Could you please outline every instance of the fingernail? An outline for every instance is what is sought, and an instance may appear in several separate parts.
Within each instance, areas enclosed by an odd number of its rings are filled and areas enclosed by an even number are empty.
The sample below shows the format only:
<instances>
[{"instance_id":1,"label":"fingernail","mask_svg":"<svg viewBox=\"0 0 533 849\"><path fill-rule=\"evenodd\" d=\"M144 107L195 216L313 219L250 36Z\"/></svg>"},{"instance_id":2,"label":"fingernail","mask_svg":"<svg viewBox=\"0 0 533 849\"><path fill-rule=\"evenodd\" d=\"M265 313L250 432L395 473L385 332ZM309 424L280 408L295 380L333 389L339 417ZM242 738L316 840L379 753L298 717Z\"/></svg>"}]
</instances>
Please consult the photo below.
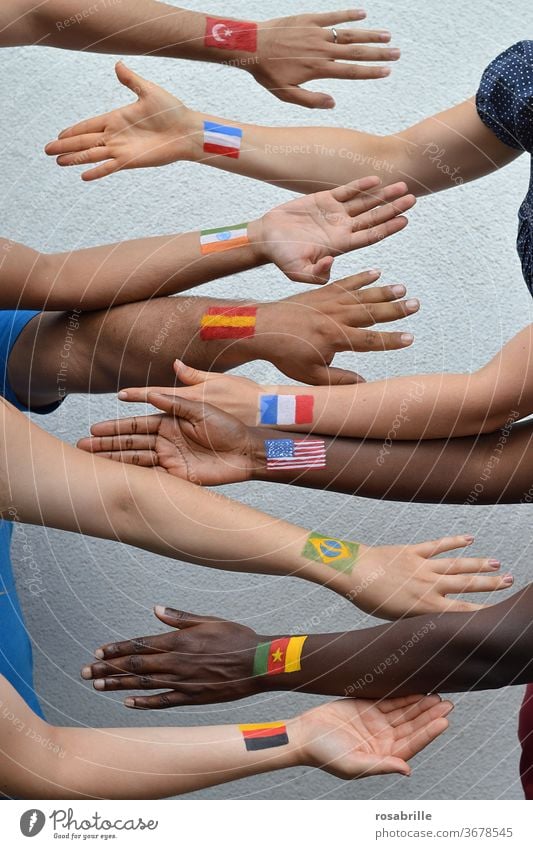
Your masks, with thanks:
<instances>
[{"instance_id":1,"label":"fingernail","mask_svg":"<svg viewBox=\"0 0 533 849\"><path fill-rule=\"evenodd\" d=\"M126 707L131 708L135 707L135 701L133 698L129 697L125 699L123 703Z\"/></svg>"},{"instance_id":2,"label":"fingernail","mask_svg":"<svg viewBox=\"0 0 533 849\"><path fill-rule=\"evenodd\" d=\"M401 340L402 344L406 345L410 345L413 342L414 338L412 334L404 333L402 334L401 335Z\"/></svg>"},{"instance_id":3,"label":"fingernail","mask_svg":"<svg viewBox=\"0 0 533 849\"><path fill-rule=\"evenodd\" d=\"M391 72L391 69L386 67L380 67L377 72L378 76L385 77L389 76Z\"/></svg>"},{"instance_id":4,"label":"fingernail","mask_svg":"<svg viewBox=\"0 0 533 849\"><path fill-rule=\"evenodd\" d=\"M401 50L397 48L393 48L389 50L389 54L388 54L391 59L396 60L400 58L401 54Z\"/></svg>"},{"instance_id":5,"label":"fingernail","mask_svg":"<svg viewBox=\"0 0 533 849\"><path fill-rule=\"evenodd\" d=\"M392 36L392 32L383 30L378 33L378 37L383 41L389 41Z\"/></svg>"},{"instance_id":6,"label":"fingernail","mask_svg":"<svg viewBox=\"0 0 533 849\"><path fill-rule=\"evenodd\" d=\"M418 299L414 298L413 298L406 300L405 305L409 311L413 311L418 309L420 305Z\"/></svg>"},{"instance_id":7,"label":"fingernail","mask_svg":"<svg viewBox=\"0 0 533 849\"><path fill-rule=\"evenodd\" d=\"M99 648L94 653L95 658L99 659L100 660L104 659L104 652L103 650Z\"/></svg>"},{"instance_id":8,"label":"fingernail","mask_svg":"<svg viewBox=\"0 0 533 849\"><path fill-rule=\"evenodd\" d=\"M92 678L92 671L91 667L87 665L87 666L82 667L81 672L81 677L86 680L88 680Z\"/></svg>"},{"instance_id":9,"label":"fingernail","mask_svg":"<svg viewBox=\"0 0 533 849\"><path fill-rule=\"evenodd\" d=\"M469 544L473 543L475 538L471 535L466 535L465 534L464 539L467 544Z\"/></svg>"},{"instance_id":10,"label":"fingernail","mask_svg":"<svg viewBox=\"0 0 533 849\"><path fill-rule=\"evenodd\" d=\"M502 577L502 580L504 584L509 585L513 584L514 580L513 576L511 574L507 574Z\"/></svg>"},{"instance_id":11,"label":"fingernail","mask_svg":"<svg viewBox=\"0 0 533 849\"><path fill-rule=\"evenodd\" d=\"M324 97L322 101L323 108L327 108L328 109L334 108L336 104L334 99L330 97Z\"/></svg>"},{"instance_id":12,"label":"fingernail","mask_svg":"<svg viewBox=\"0 0 533 849\"><path fill-rule=\"evenodd\" d=\"M493 569L499 569L501 564L499 560L494 559L490 559L489 562L489 566Z\"/></svg>"},{"instance_id":13,"label":"fingernail","mask_svg":"<svg viewBox=\"0 0 533 849\"><path fill-rule=\"evenodd\" d=\"M399 297L403 296L404 295L406 291L406 287L404 285L400 284L396 284L392 286L392 290L393 294Z\"/></svg>"},{"instance_id":14,"label":"fingernail","mask_svg":"<svg viewBox=\"0 0 533 849\"><path fill-rule=\"evenodd\" d=\"M155 614L160 616L165 615L167 608L163 605L157 604L159 605L155 605L154 610Z\"/></svg>"},{"instance_id":15,"label":"fingernail","mask_svg":"<svg viewBox=\"0 0 533 849\"><path fill-rule=\"evenodd\" d=\"M125 390L121 390L118 394L118 398L121 400L125 400L128 398L128 394Z\"/></svg>"},{"instance_id":16,"label":"fingernail","mask_svg":"<svg viewBox=\"0 0 533 849\"><path fill-rule=\"evenodd\" d=\"M93 683L93 685L94 689L99 690L104 690L105 688L105 680L103 679L96 679Z\"/></svg>"}]
</instances>

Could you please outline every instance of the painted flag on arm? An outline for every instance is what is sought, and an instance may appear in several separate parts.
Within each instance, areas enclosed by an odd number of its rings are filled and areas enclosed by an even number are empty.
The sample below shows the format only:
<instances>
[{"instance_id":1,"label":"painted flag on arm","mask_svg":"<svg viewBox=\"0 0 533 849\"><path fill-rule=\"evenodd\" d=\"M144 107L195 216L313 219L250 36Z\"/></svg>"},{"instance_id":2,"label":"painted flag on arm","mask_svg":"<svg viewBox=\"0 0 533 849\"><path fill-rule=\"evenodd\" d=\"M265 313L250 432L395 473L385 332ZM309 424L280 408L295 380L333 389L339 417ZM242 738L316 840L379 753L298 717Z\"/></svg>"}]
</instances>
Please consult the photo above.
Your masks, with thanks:
<instances>
[{"instance_id":1,"label":"painted flag on arm","mask_svg":"<svg viewBox=\"0 0 533 849\"><path fill-rule=\"evenodd\" d=\"M255 332L257 307L253 306L231 307L215 307L208 308L207 312L203 315L201 321L200 336L202 340L232 339L252 337Z\"/></svg>"},{"instance_id":2,"label":"painted flag on arm","mask_svg":"<svg viewBox=\"0 0 533 849\"><path fill-rule=\"evenodd\" d=\"M261 395L259 401L259 423L269 425L312 424L314 399L312 395Z\"/></svg>"},{"instance_id":3,"label":"painted flag on arm","mask_svg":"<svg viewBox=\"0 0 533 849\"><path fill-rule=\"evenodd\" d=\"M200 233L200 245L202 254L207 254L224 251L230 249L243 246L249 243L247 232L248 223L241 223L241 224L224 227L202 230Z\"/></svg>"},{"instance_id":4,"label":"painted flag on arm","mask_svg":"<svg viewBox=\"0 0 533 849\"><path fill-rule=\"evenodd\" d=\"M239 155L243 131L239 128L228 125L219 124L209 121L204 121L204 143L203 148L204 152L229 156L237 159Z\"/></svg>"},{"instance_id":5,"label":"painted flag on arm","mask_svg":"<svg viewBox=\"0 0 533 849\"><path fill-rule=\"evenodd\" d=\"M255 52L257 48L257 24L253 22L239 21L228 19L216 18L208 16L206 19L206 28L204 42L206 47L212 47L221 49L242 51L249 52Z\"/></svg>"},{"instance_id":6,"label":"painted flag on arm","mask_svg":"<svg viewBox=\"0 0 533 849\"><path fill-rule=\"evenodd\" d=\"M277 747L288 744L289 740L285 723L281 722L274 722L270 723L239 725L239 729L244 737L245 744L247 751L254 751L273 747Z\"/></svg>"},{"instance_id":7,"label":"painted flag on arm","mask_svg":"<svg viewBox=\"0 0 533 849\"><path fill-rule=\"evenodd\" d=\"M312 531L309 535L302 551L302 556L308 559L320 562L342 572L350 574L357 560L359 548L359 544L355 542L327 537Z\"/></svg>"},{"instance_id":8,"label":"painted flag on arm","mask_svg":"<svg viewBox=\"0 0 533 849\"><path fill-rule=\"evenodd\" d=\"M253 672L254 676L296 672L301 670L301 657L303 646L308 637L304 636L282 637L269 642L258 644L254 657Z\"/></svg>"},{"instance_id":9,"label":"painted flag on arm","mask_svg":"<svg viewBox=\"0 0 533 849\"><path fill-rule=\"evenodd\" d=\"M266 467L273 470L280 469L299 469L326 468L326 456L325 443L323 439L314 439L310 438L297 440L289 439L283 439L265 440Z\"/></svg>"}]
</instances>

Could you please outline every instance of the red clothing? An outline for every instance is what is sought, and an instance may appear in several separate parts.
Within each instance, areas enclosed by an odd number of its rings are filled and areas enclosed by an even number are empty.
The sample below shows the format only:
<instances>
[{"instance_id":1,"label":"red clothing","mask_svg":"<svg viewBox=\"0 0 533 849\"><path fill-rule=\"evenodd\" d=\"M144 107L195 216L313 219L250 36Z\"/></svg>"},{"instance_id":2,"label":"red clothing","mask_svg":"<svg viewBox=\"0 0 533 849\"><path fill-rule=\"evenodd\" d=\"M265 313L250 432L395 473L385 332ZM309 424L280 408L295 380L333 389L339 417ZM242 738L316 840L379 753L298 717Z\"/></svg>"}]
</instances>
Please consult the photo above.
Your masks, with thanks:
<instances>
[{"instance_id":1,"label":"red clothing","mask_svg":"<svg viewBox=\"0 0 533 849\"><path fill-rule=\"evenodd\" d=\"M518 734L522 749L522 753L520 761L520 774L524 792L525 798L529 800L533 800L533 685L529 684L526 689L524 699L520 710L519 719Z\"/></svg>"}]
</instances>

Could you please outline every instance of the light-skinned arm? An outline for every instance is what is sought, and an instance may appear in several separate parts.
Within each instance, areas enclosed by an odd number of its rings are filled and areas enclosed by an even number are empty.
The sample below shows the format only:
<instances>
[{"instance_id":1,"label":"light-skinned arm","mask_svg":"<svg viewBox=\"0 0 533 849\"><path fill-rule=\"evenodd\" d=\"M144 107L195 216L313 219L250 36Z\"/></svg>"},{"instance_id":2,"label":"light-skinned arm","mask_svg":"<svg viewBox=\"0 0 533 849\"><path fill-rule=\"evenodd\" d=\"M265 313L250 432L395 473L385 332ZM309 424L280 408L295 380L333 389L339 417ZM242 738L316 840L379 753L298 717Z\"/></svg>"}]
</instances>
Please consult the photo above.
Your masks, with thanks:
<instances>
[{"instance_id":1,"label":"light-skinned arm","mask_svg":"<svg viewBox=\"0 0 533 849\"><path fill-rule=\"evenodd\" d=\"M472 586L472 572L493 573L495 565L487 558L448 557L432 560L435 556L472 543L473 537L465 535L406 546L369 546L358 542L338 541L338 561L322 554L315 542L332 538L272 517L176 477L154 474L152 470L112 462L73 448L33 425L26 417L4 401L0 403L2 443L5 449L0 465L0 501L2 518L61 529L126 543L174 559L231 571L299 577L329 588L362 608L388 619L430 610L475 610L479 605L445 596ZM489 590L507 588L505 582L493 574L482 577ZM459 574L453 581L446 580L446 572Z\"/></svg>"},{"instance_id":2,"label":"light-skinned arm","mask_svg":"<svg viewBox=\"0 0 533 849\"><path fill-rule=\"evenodd\" d=\"M85 728L52 726L33 713L6 679L0 677L0 794L17 798L37 799L152 799L173 796L267 772L298 766L318 767L341 778L352 779L387 773L411 774L407 761L445 731L448 726L446 716L454 706L436 696L420 696L376 702L351 699L331 703L266 728L262 747L250 745L254 731L243 726L231 725L180 728Z\"/></svg>"},{"instance_id":3,"label":"light-skinned arm","mask_svg":"<svg viewBox=\"0 0 533 849\"><path fill-rule=\"evenodd\" d=\"M190 59L225 64L247 71L261 85L281 100L310 108L333 108L336 102L329 94L302 89L301 85L312 80L330 78L351 80L384 78L390 74L390 68L383 65L359 64L396 61L400 55L400 50L388 46L392 35L386 30L366 30L358 28L339 28L336 42L332 29L342 24L362 21L367 16L363 9L353 9L315 14L303 14L257 22L234 20L181 8L152 0L130 0L126 3L111 3L98 0L89 6L82 0L4 0L0 12L0 46L39 45L101 53L138 54Z\"/></svg>"},{"instance_id":4,"label":"light-skinned arm","mask_svg":"<svg viewBox=\"0 0 533 849\"><path fill-rule=\"evenodd\" d=\"M82 173L83 180L93 180L124 169L155 166L181 160L197 162L271 183L297 192L310 193L339 186L370 173L379 174L387 185L404 180L410 192L421 196L465 183L490 173L514 160L522 152L502 143L478 116L474 97L392 135L379 136L347 128L301 127L263 127L206 114L190 109L172 95L119 63L116 70L120 83L134 90L139 99L133 104L81 122L64 130L44 148L48 154L57 156L58 165L97 165ZM232 127L242 132L238 155L218 154L204 144L204 126L206 121L222 127Z\"/></svg>"},{"instance_id":5,"label":"light-skinned arm","mask_svg":"<svg viewBox=\"0 0 533 849\"><path fill-rule=\"evenodd\" d=\"M533 413L533 325L529 325L512 338L489 363L475 372L462 374L439 373L394 378L350 386L303 387L282 385L261 386L246 378L202 373L189 369L181 363L175 363L176 374L188 388L173 390L166 387L155 387L155 393L183 395L187 399L206 402L227 411L249 425L271 423L261 411L265 398L289 396L304 396L311 400L305 404L308 411L306 423L293 422L278 425L280 430L321 433L340 436L396 440L448 438L489 433L511 424ZM129 401L143 401L154 388L139 387L121 391L119 398Z\"/></svg>"}]
</instances>

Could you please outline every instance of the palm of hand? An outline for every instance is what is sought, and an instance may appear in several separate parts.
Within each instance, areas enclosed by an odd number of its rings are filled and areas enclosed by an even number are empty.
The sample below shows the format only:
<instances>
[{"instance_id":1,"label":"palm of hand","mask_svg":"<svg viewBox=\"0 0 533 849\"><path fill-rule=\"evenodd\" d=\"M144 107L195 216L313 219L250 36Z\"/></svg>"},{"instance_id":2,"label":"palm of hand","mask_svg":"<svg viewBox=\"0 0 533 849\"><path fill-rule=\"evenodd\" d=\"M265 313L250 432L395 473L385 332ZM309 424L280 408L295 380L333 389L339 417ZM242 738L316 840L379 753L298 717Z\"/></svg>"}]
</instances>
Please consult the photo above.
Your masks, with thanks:
<instances>
[{"instance_id":1,"label":"palm of hand","mask_svg":"<svg viewBox=\"0 0 533 849\"><path fill-rule=\"evenodd\" d=\"M241 422L217 410L212 412L206 411L203 418L191 421L166 415L161 418L154 449L157 454L159 466L170 474L200 484L213 485L229 482L227 469L233 469L232 479L241 480L243 471L246 465L247 429Z\"/></svg>"},{"instance_id":2,"label":"palm of hand","mask_svg":"<svg viewBox=\"0 0 533 849\"><path fill-rule=\"evenodd\" d=\"M333 198L330 192L320 192L314 195L301 198L283 205L266 214L263 219L265 239L271 246L271 260L291 279L305 279L309 282L317 282L314 267L321 259L349 251L353 227L353 220L347 212L343 204Z\"/></svg>"},{"instance_id":3,"label":"palm of hand","mask_svg":"<svg viewBox=\"0 0 533 849\"><path fill-rule=\"evenodd\" d=\"M104 135L106 147L112 152L113 158L120 160L122 167L134 168L155 166L168 164L180 158L185 158L189 141L184 135L180 140L179 127L186 110L182 102L157 86L152 85L147 94L143 94L135 103L110 113L107 120Z\"/></svg>"},{"instance_id":4,"label":"palm of hand","mask_svg":"<svg viewBox=\"0 0 533 849\"><path fill-rule=\"evenodd\" d=\"M309 712L306 716L306 720L313 719L312 714L317 712L313 744L313 758L317 765L322 765L328 772L341 777L353 777L359 766L362 773L376 759L398 756L396 750L396 733L388 714L383 712L378 705L368 701L352 699L337 701Z\"/></svg>"}]
</instances>

